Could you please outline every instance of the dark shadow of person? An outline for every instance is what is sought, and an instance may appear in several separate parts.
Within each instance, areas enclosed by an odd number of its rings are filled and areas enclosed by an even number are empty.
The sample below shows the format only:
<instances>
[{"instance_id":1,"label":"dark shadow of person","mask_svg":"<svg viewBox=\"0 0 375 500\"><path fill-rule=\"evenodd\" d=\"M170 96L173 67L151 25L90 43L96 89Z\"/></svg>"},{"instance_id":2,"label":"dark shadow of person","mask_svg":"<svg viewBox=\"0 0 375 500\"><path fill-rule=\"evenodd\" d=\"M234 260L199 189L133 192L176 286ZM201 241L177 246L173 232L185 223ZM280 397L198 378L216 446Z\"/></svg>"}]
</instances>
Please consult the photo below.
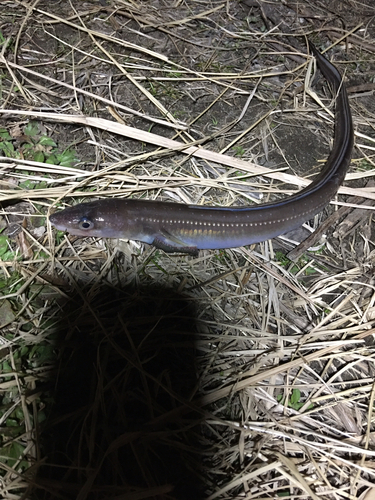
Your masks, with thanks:
<instances>
[{"instance_id":1,"label":"dark shadow of person","mask_svg":"<svg viewBox=\"0 0 375 500\"><path fill-rule=\"evenodd\" d=\"M160 288L128 288L124 290L97 286L87 290L83 290L64 307L59 335L59 364L55 380L53 410L41 432L42 453L44 462L33 479L33 498L44 500L48 498L63 499L158 499L198 500L204 497L201 476L200 414L189 408L189 401L194 393L197 382L195 363L195 309L192 302L174 291Z\"/></svg>"}]
</instances>

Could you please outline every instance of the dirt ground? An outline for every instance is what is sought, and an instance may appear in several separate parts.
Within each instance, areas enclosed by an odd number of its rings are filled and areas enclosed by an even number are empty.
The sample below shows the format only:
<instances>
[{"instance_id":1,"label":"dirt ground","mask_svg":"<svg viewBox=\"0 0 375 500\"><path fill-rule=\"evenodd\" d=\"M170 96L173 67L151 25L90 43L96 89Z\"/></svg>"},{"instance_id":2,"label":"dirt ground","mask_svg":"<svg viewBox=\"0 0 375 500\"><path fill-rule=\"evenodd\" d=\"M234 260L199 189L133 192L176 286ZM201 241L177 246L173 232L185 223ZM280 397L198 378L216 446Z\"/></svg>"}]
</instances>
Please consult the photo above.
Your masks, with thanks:
<instances>
[{"instance_id":1,"label":"dirt ground","mask_svg":"<svg viewBox=\"0 0 375 500\"><path fill-rule=\"evenodd\" d=\"M11 499L223 500L278 498L367 499L374 498L374 333L375 324L372 208L374 203L375 7L373 1L197 1L33 1L3 0L0 17L0 183L1 331L0 406L1 496ZM140 242L73 237L51 229L47 216L55 210L100 197L133 197L201 205L242 206L291 196L321 170L333 144L335 103L329 87L308 57L307 40L311 40L344 75L356 134L351 166L337 197L324 211L292 234L245 248L199 252L198 257L168 254ZM203 156L185 148L192 144L205 152ZM312 232L308 243L296 248ZM222 154L219 164L212 153Z\"/></svg>"}]
</instances>

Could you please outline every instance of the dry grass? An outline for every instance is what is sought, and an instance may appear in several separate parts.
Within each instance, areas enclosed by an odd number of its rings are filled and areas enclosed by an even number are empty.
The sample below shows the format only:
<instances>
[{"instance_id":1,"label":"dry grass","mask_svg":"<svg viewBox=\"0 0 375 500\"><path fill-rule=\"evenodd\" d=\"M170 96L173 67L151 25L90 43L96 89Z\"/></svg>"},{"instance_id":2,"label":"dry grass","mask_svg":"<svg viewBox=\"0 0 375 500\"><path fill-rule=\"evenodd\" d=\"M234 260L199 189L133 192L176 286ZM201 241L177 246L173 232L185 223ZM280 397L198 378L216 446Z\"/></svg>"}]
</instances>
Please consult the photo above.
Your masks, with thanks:
<instances>
[{"instance_id":1,"label":"dry grass","mask_svg":"<svg viewBox=\"0 0 375 500\"><path fill-rule=\"evenodd\" d=\"M2 6L0 126L10 131L17 154L1 157L0 201L6 225L20 224L20 233L6 241L13 253L2 260L0 317L1 329L1 495L8 499L236 499L292 498L335 499L374 498L374 361L375 305L371 217L375 190L371 182L374 171L374 106L365 92L374 92L368 77L374 69L374 47L366 40L375 34L373 6L343 4L341 15L347 30L322 5L312 13L308 2L287 6L283 4L193 1L175 3L119 1L115 4L5 1ZM135 242L76 239L54 233L44 219L51 209L98 196L129 196L224 206L249 204L289 195L306 184L328 152L332 131L332 103L312 81L312 60L304 54L304 34L320 44L341 46L329 52L349 81L357 141L351 171L329 211L340 210L333 229L295 264L285 254L295 246L284 239L226 251L201 251L198 257L165 254ZM41 135L52 137L61 149L74 148L82 162L76 165L50 164L25 157L25 127L29 119L38 120ZM314 228L323 222L325 214L316 218Z\"/></svg>"}]
</instances>

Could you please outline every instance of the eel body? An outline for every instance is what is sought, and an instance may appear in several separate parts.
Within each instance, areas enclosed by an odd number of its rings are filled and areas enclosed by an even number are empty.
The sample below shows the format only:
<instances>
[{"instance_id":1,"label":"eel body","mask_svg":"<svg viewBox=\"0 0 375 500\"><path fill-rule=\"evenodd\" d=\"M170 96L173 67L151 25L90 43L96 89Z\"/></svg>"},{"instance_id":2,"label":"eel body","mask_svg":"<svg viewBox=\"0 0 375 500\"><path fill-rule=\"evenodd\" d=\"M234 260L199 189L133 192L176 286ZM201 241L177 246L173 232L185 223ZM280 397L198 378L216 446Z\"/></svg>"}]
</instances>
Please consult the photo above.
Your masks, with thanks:
<instances>
[{"instance_id":1,"label":"eel body","mask_svg":"<svg viewBox=\"0 0 375 500\"><path fill-rule=\"evenodd\" d=\"M339 71L310 42L310 48L317 61L320 71L331 85L336 94L335 113L335 126L333 146L327 161L319 174L312 183L297 193L283 200L252 206L227 208L223 207L200 206L158 201L130 199L101 199L92 202L79 204L50 215L50 221L57 229L67 231L73 235L112 238L124 238L144 242L168 252L184 252L196 254L199 249L213 249L232 248L260 242L280 235L298 227L321 211L335 195L344 178L350 163L353 146L353 124L346 90Z\"/></svg>"}]
</instances>

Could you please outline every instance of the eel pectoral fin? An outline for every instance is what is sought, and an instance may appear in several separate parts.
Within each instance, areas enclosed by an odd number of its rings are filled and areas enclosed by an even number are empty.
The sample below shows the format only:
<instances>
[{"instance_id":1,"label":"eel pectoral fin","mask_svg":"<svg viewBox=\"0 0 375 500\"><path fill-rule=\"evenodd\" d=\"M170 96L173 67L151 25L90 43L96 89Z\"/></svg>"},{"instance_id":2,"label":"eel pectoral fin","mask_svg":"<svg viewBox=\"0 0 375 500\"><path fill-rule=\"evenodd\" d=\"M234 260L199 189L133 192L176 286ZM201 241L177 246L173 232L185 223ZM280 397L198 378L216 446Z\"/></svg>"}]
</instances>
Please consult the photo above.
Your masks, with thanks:
<instances>
[{"instance_id":1,"label":"eel pectoral fin","mask_svg":"<svg viewBox=\"0 0 375 500\"><path fill-rule=\"evenodd\" d=\"M179 252L187 253L194 256L198 256L198 251L197 247L185 245L187 244L178 238L174 236L165 229L161 229L157 236L154 238L153 245L157 248L161 249L168 253Z\"/></svg>"}]
</instances>

